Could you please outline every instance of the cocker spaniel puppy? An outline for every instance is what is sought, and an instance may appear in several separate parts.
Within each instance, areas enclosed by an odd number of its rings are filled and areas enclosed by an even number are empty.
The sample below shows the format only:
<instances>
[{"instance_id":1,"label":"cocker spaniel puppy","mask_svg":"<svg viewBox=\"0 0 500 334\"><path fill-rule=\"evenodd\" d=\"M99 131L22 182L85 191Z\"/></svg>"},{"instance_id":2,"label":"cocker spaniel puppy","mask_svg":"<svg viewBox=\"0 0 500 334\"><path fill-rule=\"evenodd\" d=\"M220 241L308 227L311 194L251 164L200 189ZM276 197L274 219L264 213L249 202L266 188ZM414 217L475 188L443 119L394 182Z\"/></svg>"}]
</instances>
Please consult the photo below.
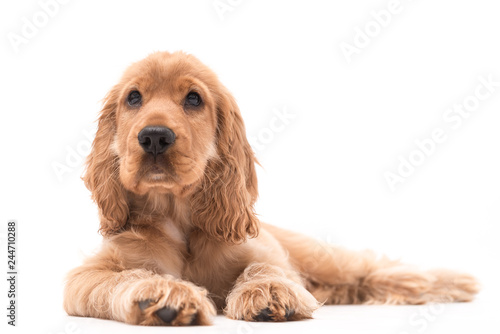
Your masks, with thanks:
<instances>
[{"instance_id":1,"label":"cocker spaniel puppy","mask_svg":"<svg viewBox=\"0 0 500 334\"><path fill-rule=\"evenodd\" d=\"M314 311L322 304L420 304L428 302L470 301L478 290L474 277L447 271L417 271L396 261L375 257L371 252L353 252L320 243L308 237L259 222L253 207L257 197L256 159L247 140L242 117L234 99L212 71L194 57L183 53L157 52L129 67L118 84L109 92L99 118L98 129L87 164L84 180L99 208L100 230L104 237L102 249L82 265L69 273L65 287L64 308L69 315L103 318L141 325L208 325L218 310L230 318L251 321L281 321L311 318Z\"/></svg>"}]
</instances>

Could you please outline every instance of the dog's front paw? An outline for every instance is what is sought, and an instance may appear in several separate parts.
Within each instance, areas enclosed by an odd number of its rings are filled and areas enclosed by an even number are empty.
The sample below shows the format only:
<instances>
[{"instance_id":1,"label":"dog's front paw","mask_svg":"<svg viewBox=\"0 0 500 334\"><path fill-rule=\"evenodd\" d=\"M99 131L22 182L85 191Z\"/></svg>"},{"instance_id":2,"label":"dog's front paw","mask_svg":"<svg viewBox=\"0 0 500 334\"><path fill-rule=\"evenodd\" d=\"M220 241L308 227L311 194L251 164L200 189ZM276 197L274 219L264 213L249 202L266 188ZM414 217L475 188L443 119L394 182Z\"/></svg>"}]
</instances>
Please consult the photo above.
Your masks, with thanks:
<instances>
[{"instance_id":1,"label":"dog's front paw","mask_svg":"<svg viewBox=\"0 0 500 334\"><path fill-rule=\"evenodd\" d=\"M283 278L275 281L263 280L250 281L243 283L235 287L228 297L225 312L228 317L236 320L257 321L280 321L297 320L311 318L313 311L319 307L317 300L302 286L286 278Z\"/></svg>"},{"instance_id":2,"label":"dog's front paw","mask_svg":"<svg viewBox=\"0 0 500 334\"><path fill-rule=\"evenodd\" d=\"M211 317L215 316L216 312L214 305L207 296L207 291L189 282L174 279L154 278L140 281L129 291L131 302L131 308L126 322L142 325L170 325L174 326L191 325L207 325L211 324Z\"/></svg>"}]
</instances>

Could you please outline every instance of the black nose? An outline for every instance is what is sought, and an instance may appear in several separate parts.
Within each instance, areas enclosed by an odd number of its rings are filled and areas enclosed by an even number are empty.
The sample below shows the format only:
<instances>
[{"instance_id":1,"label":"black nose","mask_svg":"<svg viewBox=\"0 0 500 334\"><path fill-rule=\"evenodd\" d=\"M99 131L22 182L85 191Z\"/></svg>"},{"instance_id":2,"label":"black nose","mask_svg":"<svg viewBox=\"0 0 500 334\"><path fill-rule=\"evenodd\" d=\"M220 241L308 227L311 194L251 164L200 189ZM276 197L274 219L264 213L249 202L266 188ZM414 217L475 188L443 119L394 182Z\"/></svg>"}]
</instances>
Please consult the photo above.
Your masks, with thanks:
<instances>
[{"instance_id":1,"label":"black nose","mask_svg":"<svg viewBox=\"0 0 500 334\"><path fill-rule=\"evenodd\" d=\"M170 129L166 127L160 126L147 126L140 131L138 135L138 139L139 143L145 152L153 154L155 157L160 154L166 151L175 141L176 136L174 132Z\"/></svg>"}]
</instances>

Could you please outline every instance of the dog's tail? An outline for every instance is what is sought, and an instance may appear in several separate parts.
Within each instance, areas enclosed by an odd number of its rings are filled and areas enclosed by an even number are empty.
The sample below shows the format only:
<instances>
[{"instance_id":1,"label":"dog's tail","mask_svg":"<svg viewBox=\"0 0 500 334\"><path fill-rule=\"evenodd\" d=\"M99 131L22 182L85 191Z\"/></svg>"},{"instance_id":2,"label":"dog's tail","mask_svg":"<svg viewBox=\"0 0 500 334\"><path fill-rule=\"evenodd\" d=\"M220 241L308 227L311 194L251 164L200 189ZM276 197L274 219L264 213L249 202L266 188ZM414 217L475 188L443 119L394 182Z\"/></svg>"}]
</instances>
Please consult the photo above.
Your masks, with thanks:
<instances>
[{"instance_id":1,"label":"dog's tail","mask_svg":"<svg viewBox=\"0 0 500 334\"><path fill-rule=\"evenodd\" d=\"M386 257L377 257L372 251L351 251L322 242L307 236L270 225L264 224L265 229L273 234L287 252L291 263L302 275L305 279L306 288L320 301L329 304L386 303L395 304L419 304L431 302L470 301L478 291L478 283L474 277L446 270L421 271L397 261L391 260Z\"/></svg>"}]
</instances>

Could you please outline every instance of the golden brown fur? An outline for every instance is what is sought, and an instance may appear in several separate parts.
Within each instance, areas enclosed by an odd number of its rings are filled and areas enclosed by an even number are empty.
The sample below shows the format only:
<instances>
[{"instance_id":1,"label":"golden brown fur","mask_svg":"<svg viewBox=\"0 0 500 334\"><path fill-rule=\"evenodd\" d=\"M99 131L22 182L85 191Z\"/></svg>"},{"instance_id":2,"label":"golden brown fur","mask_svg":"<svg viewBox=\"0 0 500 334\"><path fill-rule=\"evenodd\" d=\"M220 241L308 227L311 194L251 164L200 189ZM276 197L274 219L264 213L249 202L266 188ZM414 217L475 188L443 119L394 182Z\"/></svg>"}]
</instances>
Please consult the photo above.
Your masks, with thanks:
<instances>
[{"instance_id":1,"label":"golden brown fur","mask_svg":"<svg viewBox=\"0 0 500 334\"><path fill-rule=\"evenodd\" d=\"M359 303L419 304L428 302L469 301L477 291L477 283L473 277L446 271L423 272L384 258L379 259L369 252L353 252L320 243L308 237L259 222L253 208L257 195L256 160L246 137L243 121L235 100L212 72L192 56L183 53L155 53L129 67L120 81L108 94L99 118L98 129L88 161L84 180L99 208L100 230L104 237L102 249L82 265L69 273L65 289L64 308L71 315L103 318L144 325L209 325L218 308L231 318L253 321L280 321L310 318L321 303L334 304ZM139 131L149 125L167 126L176 133L175 143L163 154L153 157L144 152L137 140ZM127 95L134 90L141 92L142 103L139 108L127 104ZM203 103L194 109L185 102L187 94L194 91L199 94Z\"/></svg>"}]
</instances>

